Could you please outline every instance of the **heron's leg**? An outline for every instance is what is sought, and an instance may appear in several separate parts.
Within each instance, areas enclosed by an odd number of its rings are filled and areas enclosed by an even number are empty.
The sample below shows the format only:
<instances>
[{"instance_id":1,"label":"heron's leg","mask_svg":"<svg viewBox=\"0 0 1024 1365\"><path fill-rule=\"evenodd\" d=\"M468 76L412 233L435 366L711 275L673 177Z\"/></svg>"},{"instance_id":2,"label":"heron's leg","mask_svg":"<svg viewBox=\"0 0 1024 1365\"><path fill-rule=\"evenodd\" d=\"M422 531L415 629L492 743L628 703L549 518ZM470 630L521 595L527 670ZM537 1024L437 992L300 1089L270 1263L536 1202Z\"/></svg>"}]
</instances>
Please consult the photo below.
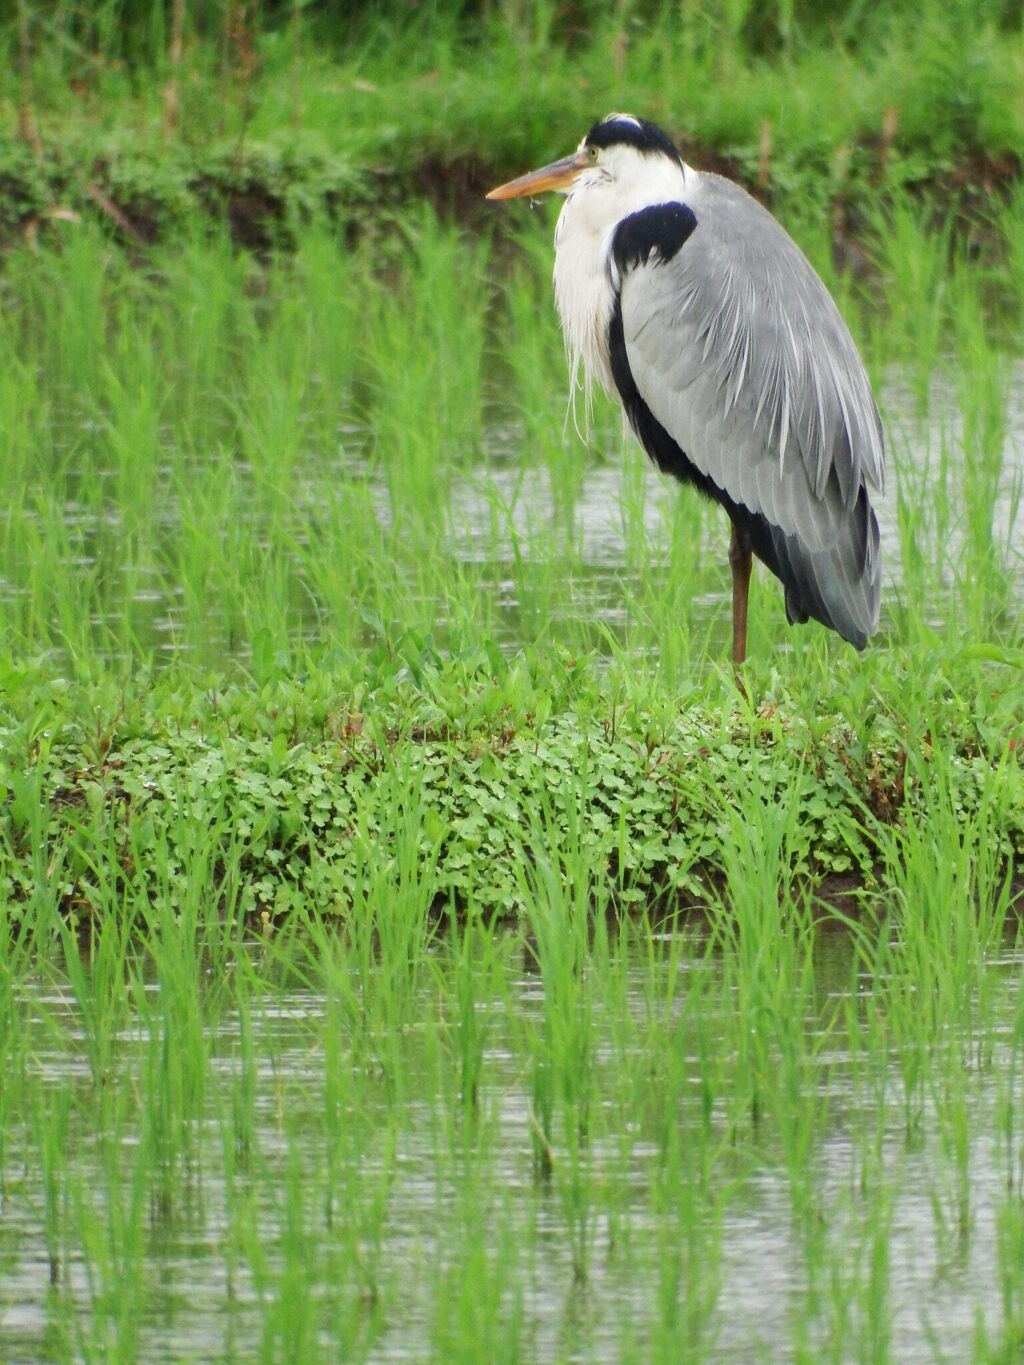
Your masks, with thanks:
<instances>
[{"instance_id":1,"label":"heron's leg","mask_svg":"<svg viewBox=\"0 0 1024 1365\"><path fill-rule=\"evenodd\" d=\"M733 521L729 549L729 561L732 574L733 656L734 667L744 663L746 655L747 618L749 585L752 565L752 553L749 537Z\"/></svg>"}]
</instances>

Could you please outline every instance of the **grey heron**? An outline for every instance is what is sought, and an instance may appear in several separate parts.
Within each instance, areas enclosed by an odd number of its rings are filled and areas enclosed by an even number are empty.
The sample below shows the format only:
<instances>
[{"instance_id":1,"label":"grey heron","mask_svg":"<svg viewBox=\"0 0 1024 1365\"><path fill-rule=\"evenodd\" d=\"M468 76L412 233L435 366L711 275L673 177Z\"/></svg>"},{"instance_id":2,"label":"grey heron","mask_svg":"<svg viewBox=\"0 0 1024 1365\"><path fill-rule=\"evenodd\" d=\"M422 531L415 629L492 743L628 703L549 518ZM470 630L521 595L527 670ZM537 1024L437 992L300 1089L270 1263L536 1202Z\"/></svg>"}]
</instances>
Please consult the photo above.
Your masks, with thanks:
<instances>
[{"instance_id":1,"label":"grey heron","mask_svg":"<svg viewBox=\"0 0 1024 1365\"><path fill-rule=\"evenodd\" d=\"M883 487L884 443L880 417L862 360L833 299L806 257L767 209L729 179L688 166L667 134L649 121L613 113L591 127L573 154L490 191L487 198L501 200L553 191L567 195L555 228L554 289L575 391L581 368L587 397L595 380L619 400L638 439L658 466L722 504L731 521L729 560L732 576L733 661L738 666L746 657L747 605L753 555L781 579L790 623L816 619L861 650L878 626L881 560L878 525L868 492Z\"/></svg>"}]
</instances>

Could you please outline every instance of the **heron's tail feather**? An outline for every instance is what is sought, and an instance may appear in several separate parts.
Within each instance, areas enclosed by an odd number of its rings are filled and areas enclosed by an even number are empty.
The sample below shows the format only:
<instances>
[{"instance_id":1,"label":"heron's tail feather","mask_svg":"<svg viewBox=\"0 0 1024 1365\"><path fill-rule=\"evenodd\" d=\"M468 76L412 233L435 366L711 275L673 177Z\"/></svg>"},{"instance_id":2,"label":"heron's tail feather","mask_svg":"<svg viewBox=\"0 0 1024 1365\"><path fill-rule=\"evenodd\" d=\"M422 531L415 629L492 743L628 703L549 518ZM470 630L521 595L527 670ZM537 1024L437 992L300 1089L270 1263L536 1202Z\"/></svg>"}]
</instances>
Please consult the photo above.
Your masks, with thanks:
<instances>
[{"instance_id":1,"label":"heron's tail feather","mask_svg":"<svg viewBox=\"0 0 1024 1365\"><path fill-rule=\"evenodd\" d=\"M858 649L863 649L878 627L880 600L881 559L879 530L876 516L862 486L853 516L844 526L844 535L833 544L812 552L797 538L773 527L770 532L776 562L768 564L785 585L787 618L795 624L813 618L834 630Z\"/></svg>"}]
</instances>

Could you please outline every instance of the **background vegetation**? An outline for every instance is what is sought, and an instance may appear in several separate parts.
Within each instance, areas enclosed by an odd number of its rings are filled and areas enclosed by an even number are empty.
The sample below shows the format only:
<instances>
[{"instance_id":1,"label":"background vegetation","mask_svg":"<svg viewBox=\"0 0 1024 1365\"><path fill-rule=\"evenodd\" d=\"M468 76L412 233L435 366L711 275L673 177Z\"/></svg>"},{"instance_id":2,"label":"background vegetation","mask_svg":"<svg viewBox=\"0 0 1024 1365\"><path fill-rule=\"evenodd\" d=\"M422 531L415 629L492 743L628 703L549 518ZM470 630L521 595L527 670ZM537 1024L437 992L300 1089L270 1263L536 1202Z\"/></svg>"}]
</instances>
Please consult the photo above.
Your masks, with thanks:
<instances>
[{"instance_id":1,"label":"background vegetation","mask_svg":"<svg viewBox=\"0 0 1024 1365\"><path fill-rule=\"evenodd\" d=\"M465 210L493 175L547 158L611 108L636 108L667 126L692 153L708 154L767 193L833 204L855 218L863 196L929 185L972 202L1018 170L1023 131L1020 4L1007 0L979 7L973 0L754 4L741 0L672 3L286 4L68 2L39 5L20 0L0 20L0 54L12 78L0 100L1 234L34 233L70 213L96 217L110 232L141 242L167 231L193 207L227 218L241 241L260 245L317 212L361 225L384 206L426 192L438 202Z\"/></svg>"}]
</instances>

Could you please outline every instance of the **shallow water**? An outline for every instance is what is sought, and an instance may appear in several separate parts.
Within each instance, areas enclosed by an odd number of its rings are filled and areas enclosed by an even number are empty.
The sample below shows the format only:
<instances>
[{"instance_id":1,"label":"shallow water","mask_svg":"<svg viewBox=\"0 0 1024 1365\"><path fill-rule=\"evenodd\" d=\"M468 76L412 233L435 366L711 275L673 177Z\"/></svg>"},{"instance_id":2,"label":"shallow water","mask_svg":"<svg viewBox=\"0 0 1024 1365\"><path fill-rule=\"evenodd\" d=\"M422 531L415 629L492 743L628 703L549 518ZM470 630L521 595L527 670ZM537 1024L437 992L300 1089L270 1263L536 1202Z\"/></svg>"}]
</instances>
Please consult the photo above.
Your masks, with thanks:
<instances>
[{"instance_id":1,"label":"shallow water","mask_svg":"<svg viewBox=\"0 0 1024 1365\"><path fill-rule=\"evenodd\" d=\"M933 608L935 623L942 618L961 555L971 556L971 532L963 519L964 487L975 474L976 453L965 446L964 419L951 381L935 376L924 396L895 368L880 390L887 440L887 488L873 497L879 521L883 558L883 627L885 623L885 601L902 583L900 497L920 514L919 548L937 567ZM625 458L589 465L572 508L572 534L582 562L583 608L615 627L634 584L628 576L624 516L631 515L641 522L647 546L645 570L667 572L672 560L672 536L679 533L674 510L678 500L701 503L691 489L682 489L634 450L631 436L624 436ZM454 486L450 516L458 556L471 563L480 556L511 565L514 551L526 555L539 527L551 522L555 500L545 468L517 469L514 439L506 432L496 444L504 454L497 467ZM987 530L1012 575L1024 591L1024 566L1019 509L1024 493L1024 362L1017 363L1010 373L1000 451L993 457L995 490ZM704 520L701 558L711 570L692 595L698 620L724 620L728 613L727 551L728 523L716 508ZM494 505L505 517L505 534L493 544ZM949 521L936 525L934 507L949 499ZM686 518L687 531L697 523L696 515Z\"/></svg>"},{"instance_id":2,"label":"shallow water","mask_svg":"<svg viewBox=\"0 0 1024 1365\"><path fill-rule=\"evenodd\" d=\"M432 553L449 555L453 574L462 566L492 606L497 641L516 648L549 623L576 622L591 640L595 625L621 638L640 591L667 592L674 574L690 575L685 593L694 626L716 649L728 634L727 524L723 514L654 469L626 433L613 432L610 450L595 447L575 471L560 468L558 488L545 464L520 458L530 441L508 421L486 433L487 466L445 475L443 501L429 514L442 518L445 532ZM978 570L978 561L994 544L996 560L1024 593L1019 508L1024 490L1024 367L1023 361L1008 371L1007 393L996 450L965 449L965 421L952 378L936 377L924 395L896 369L890 372L880 392L888 438L888 488L877 504L884 556L883 629L904 581L900 542L908 534L927 567L927 601L915 607L937 625L955 604L958 587L991 573L991 557ZM159 549L155 560L122 569L132 580L129 610L135 651L168 660L192 649L184 591L162 566L190 519L168 472L154 492L151 537ZM299 526L316 527L318 513L340 486L364 489L383 537L394 521L384 454L370 458L367 432L341 428L337 453L310 452L292 472L290 496ZM72 557L64 569L101 575L113 543L128 536L115 508L97 508L94 488L87 503L69 499L63 513ZM308 545L280 543L280 527L273 550L290 572L289 634L316 641L324 629L316 591L305 580ZM205 649L244 658L251 645L247 630L238 639L218 599L204 616ZM259 483L237 464L238 502L231 513L250 523L257 547L262 541ZM557 594L547 585L539 619L530 619L530 564L557 561ZM450 611L446 593L421 604L423 618L444 627ZM225 472L199 459L196 476L216 482ZM676 562L681 541L697 545L683 569ZM93 622L100 645L109 622L100 612ZM15 515L30 522L35 514L23 501ZM564 439L571 447L578 439L569 428ZM21 590L7 583L8 597Z\"/></svg>"},{"instance_id":3,"label":"shallow water","mask_svg":"<svg viewBox=\"0 0 1024 1365\"><path fill-rule=\"evenodd\" d=\"M803 1214L781 1148L769 1128L718 1163L722 1188L694 1190L692 1208L658 1211L652 1203L659 1149L598 1089L599 1116L583 1157L590 1188L585 1280L574 1269L571 1217L559 1179L538 1179L531 1157L531 1112L521 1038L542 1007L544 984L515 959L501 993L476 1004L489 1029L480 1100L483 1128L469 1141L452 1115L451 1079L421 1051L428 1023L410 1023L400 1051L413 1072L400 1097L356 1054L323 996L273 988L244 1015L226 1010L211 1037L208 1073L169 1183L153 1169L133 1186L145 1117L131 1107L153 1052L152 1029L131 1018L116 1032L114 1071L98 1083L90 1071L82 1016L64 988L36 980L15 1001L32 1037L25 1064L42 1105L70 1102L72 1119L59 1155L41 1156L39 1116L16 1115L1 1149L0 1342L6 1363L105 1358L166 1362L270 1359L404 1361L450 1358L446 1308L469 1278L489 1308L483 1322L509 1346L508 1360L596 1362L648 1359L652 1324L666 1313L666 1259L678 1251L683 1263L677 1298L679 1358L733 1363L793 1361L802 1341L815 1359L927 1362L968 1360L979 1323L996 1332L1002 1312L996 1227L1019 1157L998 1134L997 1108L1023 1099L1011 1062L1024 954L1014 951L987 966L995 986L982 1067L972 1064L980 1039L961 1037L969 1118L969 1172L960 1186L928 1100L915 1138L908 1142L898 1094L865 1095L841 1031L823 1041L816 1083L828 1116L798 1177L811 1193ZM822 1006L849 989L850 943L837 932L823 937L815 966ZM865 1283L877 1279L888 1348L872 1356L864 1323ZM99 1125L97 1085L125 1092L114 1140ZM239 1106L251 1106L251 1131L243 1154L237 1144ZM644 984L638 972L626 1007L643 1016ZM482 1343L463 1342L462 1360L494 1360ZM600 1044L597 1071L623 1063ZM297 1321L306 1323L305 1346L289 1352ZM56 1290L50 1286L52 1248L59 1247ZM137 1210L138 1246L124 1229ZM332 1103L340 1128L323 1123Z\"/></svg>"}]
</instances>

